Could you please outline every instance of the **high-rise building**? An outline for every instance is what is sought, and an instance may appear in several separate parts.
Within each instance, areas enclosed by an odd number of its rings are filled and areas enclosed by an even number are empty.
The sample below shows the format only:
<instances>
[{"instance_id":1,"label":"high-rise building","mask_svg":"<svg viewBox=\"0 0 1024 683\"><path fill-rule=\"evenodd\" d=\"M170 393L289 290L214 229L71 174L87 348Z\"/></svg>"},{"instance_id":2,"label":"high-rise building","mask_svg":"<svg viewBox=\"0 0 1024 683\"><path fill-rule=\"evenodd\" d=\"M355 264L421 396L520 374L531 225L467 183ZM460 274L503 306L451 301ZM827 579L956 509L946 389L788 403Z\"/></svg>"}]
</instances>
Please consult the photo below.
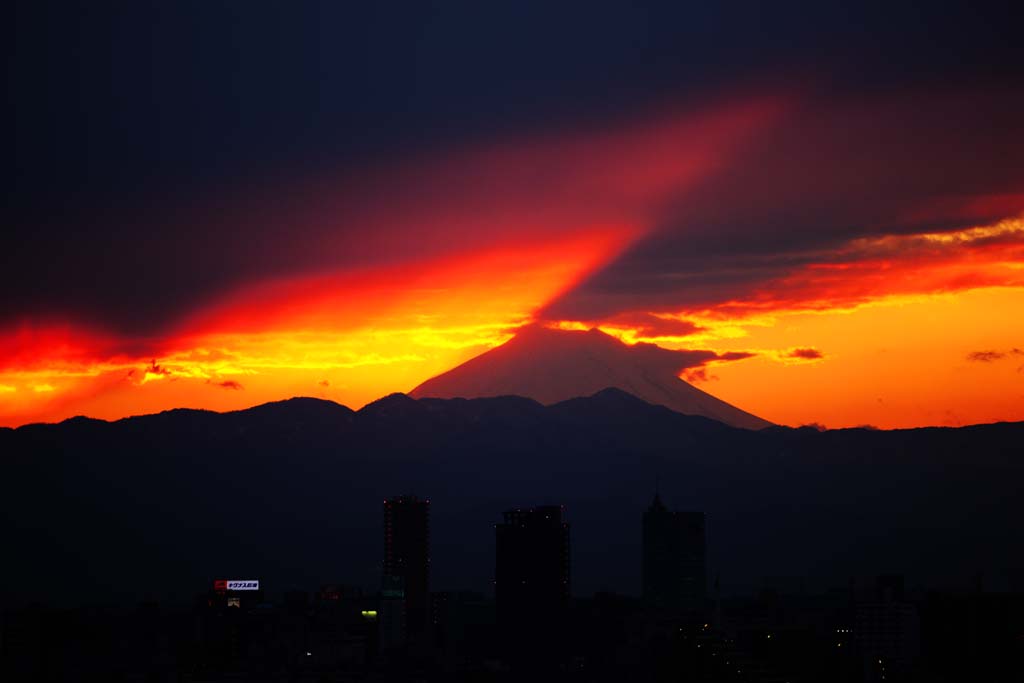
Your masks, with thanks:
<instances>
[{"instance_id":1,"label":"high-rise building","mask_svg":"<svg viewBox=\"0 0 1024 683\"><path fill-rule=\"evenodd\" d=\"M558 506L543 506L529 509L513 509L504 513L504 522L496 526L496 553L495 592L497 616L506 658L515 668L545 667L555 665L563 651L564 631L570 593L570 528L564 517L564 509Z\"/></svg>"},{"instance_id":2,"label":"high-rise building","mask_svg":"<svg viewBox=\"0 0 1024 683\"><path fill-rule=\"evenodd\" d=\"M910 679L920 652L920 619L916 606L904 600L904 577L896 575L885 575L877 578L875 600L856 604L854 631L863 664L863 682L885 681L904 681Z\"/></svg>"},{"instance_id":3,"label":"high-rise building","mask_svg":"<svg viewBox=\"0 0 1024 683\"><path fill-rule=\"evenodd\" d=\"M427 632L430 606L429 579L430 558L429 551L429 500L420 500L414 496L401 496L384 500L384 530L385 552L383 568L382 591L387 599L393 600L399 591L403 610L401 621L406 636L414 638Z\"/></svg>"},{"instance_id":4,"label":"high-rise building","mask_svg":"<svg viewBox=\"0 0 1024 683\"><path fill-rule=\"evenodd\" d=\"M703 512L669 511L656 493L650 508L643 514L642 531L642 591L645 601L656 607L687 610L698 610L704 607L706 595L706 553L705 516Z\"/></svg>"}]
</instances>

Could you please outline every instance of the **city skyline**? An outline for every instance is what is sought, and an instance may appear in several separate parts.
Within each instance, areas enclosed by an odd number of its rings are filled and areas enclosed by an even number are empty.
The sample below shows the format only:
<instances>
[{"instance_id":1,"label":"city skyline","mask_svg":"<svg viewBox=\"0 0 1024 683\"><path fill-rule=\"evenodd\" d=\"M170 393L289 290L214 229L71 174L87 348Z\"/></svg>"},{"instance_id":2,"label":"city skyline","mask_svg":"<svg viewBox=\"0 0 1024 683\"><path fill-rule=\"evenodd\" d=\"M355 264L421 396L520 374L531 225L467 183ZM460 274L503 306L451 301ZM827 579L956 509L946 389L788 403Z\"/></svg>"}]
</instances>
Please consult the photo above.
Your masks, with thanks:
<instances>
[{"instance_id":1,"label":"city skyline","mask_svg":"<svg viewBox=\"0 0 1024 683\"><path fill-rule=\"evenodd\" d=\"M694 552L704 558L704 514L668 511L657 490L647 510L634 509L645 551L634 560L645 565L643 591L624 594L602 591L586 596L571 594L569 525L565 505L508 508L494 527L494 596L459 590L429 591L429 620L407 632L405 578L426 572L427 502L408 495L387 497L383 510L383 581L378 591L322 581L317 589L306 586L269 586L258 578L213 580L211 588L193 595L192 605L146 600L133 609L24 606L3 610L2 660L6 674L60 680L106 673L107 658L122 647L114 670L158 675L187 669L197 681L284 674L398 679L449 680L452 675L471 675L480 680L576 680L580 681L653 680L682 676L707 681L825 680L854 683L927 680L996 680L1013 666L1022 594L986 591L981 584L926 591L908 588L907 577L893 573L853 578L824 592L807 591L803 585L772 578L753 596L698 595L692 588ZM68 639L79 623L91 623L97 631ZM680 582L679 589L666 591L666 580Z\"/></svg>"}]
</instances>

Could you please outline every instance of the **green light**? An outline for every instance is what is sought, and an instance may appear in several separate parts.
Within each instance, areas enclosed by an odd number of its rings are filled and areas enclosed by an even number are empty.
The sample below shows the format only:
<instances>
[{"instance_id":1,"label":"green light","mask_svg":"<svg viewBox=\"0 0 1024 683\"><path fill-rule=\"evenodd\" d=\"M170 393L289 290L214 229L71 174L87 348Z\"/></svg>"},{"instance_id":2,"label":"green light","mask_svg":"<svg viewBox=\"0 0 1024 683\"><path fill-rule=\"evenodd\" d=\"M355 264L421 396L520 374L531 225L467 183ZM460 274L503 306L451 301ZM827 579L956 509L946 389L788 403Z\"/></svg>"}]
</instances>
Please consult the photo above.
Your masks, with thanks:
<instances>
[{"instance_id":1,"label":"green light","mask_svg":"<svg viewBox=\"0 0 1024 683\"><path fill-rule=\"evenodd\" d=\"M373 619L377 618L377 610L361 610L361 614L364 618Z\"/></svg>"}]
</instances>

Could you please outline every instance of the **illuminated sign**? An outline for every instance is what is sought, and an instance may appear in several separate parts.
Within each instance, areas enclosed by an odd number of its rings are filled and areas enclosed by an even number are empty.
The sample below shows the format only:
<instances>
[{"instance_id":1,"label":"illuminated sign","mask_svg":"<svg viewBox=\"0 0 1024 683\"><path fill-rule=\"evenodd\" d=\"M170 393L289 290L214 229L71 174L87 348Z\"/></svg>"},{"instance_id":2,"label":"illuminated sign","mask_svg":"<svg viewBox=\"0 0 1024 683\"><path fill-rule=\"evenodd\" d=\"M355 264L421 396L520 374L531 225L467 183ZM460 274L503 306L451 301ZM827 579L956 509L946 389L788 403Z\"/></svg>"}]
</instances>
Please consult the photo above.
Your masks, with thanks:
<instances>
[{"instance_id":1,"label":"illuminated sign","mask_svg":"<svg viewBox=\"0 0 1024 683\"><path fill-rule=\"evenodd\" d=\"M361 614L364 618L371 619L377 619L377 610L361 610Z\"/></svg>"},{"instance_id":2,"label":"illuminated sign","mask_svg":"<svg viewBox=\"0 0 1024 683\"><path fill-rule=\"evenodd\" d=\"M214 591L252 591L259 590L259 580L214 580Z\"/></svg>"}]
</instances>

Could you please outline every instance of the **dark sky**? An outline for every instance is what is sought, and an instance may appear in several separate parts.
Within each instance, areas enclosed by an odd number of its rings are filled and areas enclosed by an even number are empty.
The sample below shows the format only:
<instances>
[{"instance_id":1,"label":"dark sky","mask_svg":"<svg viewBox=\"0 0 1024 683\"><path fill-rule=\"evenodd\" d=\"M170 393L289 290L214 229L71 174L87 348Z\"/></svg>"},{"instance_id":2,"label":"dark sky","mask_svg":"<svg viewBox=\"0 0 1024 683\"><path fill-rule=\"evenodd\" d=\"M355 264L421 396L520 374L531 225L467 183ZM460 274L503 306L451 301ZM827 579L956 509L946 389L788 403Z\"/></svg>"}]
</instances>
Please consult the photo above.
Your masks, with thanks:
<instances>
[{"instance_id":1,"label":"dark sky","mask_svg":"<svg viewBox=\"0 0 1024 683\"><path fill-rule=\"evenodd\" d=\"M954 182L964 192L1016 193L1024 186L1019 117L1024 51L1010 3L535 3L409 3L105 2L61 3L18 3L6 31L11 188L6 208L0 322L49 315L75 318L119 330L154 330L225 289L258 277L384 260L402 251L399 238L367 245L356 222L330 226L344 246L327 257L316 246L320 229L297 220L306 198L294 190L328 172L357 178L365 166L444 156L489 141L601 128L671 103L684 108L747 90L798 90L810 95L777 134L760 141L748 163L663 220L664 227L554 307L559 313L608 314L651 287L643 281L655 270L693 270L686 259L726 256L729 273L743 265L740 283L772 273L779 263L761 264L765 252L797 264L809 249L867 231L907 227L897 216ZM823 176L805 171L825 155L832 162ZM705 225L695 253L692 233L676 226ZM718 271L693 273L713 290ZM942 104L921 112L920 91ZM910 169L926 169L914 183L900 184ZM976 211L972 219L1000 217L998 208ZM814 198L794 214L793 203L813 192ZM666 304L686 303L658 288ZM764 225L785 226L762 236Z\"/></svg>"}]
</instances>

